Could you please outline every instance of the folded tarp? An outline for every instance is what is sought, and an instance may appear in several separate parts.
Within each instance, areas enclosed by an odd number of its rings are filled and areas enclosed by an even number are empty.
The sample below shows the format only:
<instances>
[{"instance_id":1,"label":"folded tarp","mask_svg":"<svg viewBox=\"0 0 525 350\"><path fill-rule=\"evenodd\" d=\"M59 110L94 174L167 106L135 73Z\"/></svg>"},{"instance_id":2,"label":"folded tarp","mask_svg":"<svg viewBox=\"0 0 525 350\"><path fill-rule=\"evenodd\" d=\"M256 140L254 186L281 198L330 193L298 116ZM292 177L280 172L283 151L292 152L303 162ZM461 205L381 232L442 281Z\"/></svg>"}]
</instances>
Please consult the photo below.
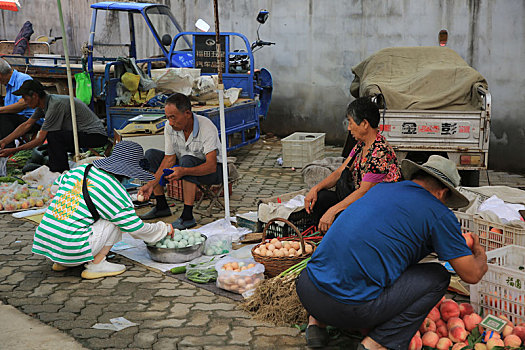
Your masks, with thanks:
<instances>
[{"instance_id":1,"label":"folded tarp","mask_svg":"<svg viewBox=\"0 0 525 350\"><path fill-rule=\"evenodd\" d=\"M369 96L381 93L385 96L387 108L397 110L479 110L481 106L481 101L477 92L478 85L487 89L487 83L484 77L469 65L454 51L445 47L397 47L380 50L352 68L355 77L350 88L350 92L354 97Z\"/></svg>"}]
</instances>

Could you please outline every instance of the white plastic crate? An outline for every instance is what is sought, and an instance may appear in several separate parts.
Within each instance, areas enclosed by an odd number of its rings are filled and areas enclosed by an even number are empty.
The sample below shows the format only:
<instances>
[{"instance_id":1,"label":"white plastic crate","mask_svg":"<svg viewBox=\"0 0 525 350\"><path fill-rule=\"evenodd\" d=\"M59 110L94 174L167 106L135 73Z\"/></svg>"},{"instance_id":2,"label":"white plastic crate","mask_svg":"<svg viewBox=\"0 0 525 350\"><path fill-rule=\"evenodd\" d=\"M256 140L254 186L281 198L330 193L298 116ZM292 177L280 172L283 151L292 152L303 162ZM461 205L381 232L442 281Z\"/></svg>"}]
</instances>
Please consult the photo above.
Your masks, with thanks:
<instances>
[{"instance_id":1,"label":"white plastic crate","mask_svg":"<svg viewBox=\"0 0 525 350\"><path fill-rule=\"evenodd\" d=\"M283 165L285 167L292 167L301 168L314 160L319 159L324 157L325 133L318 133L296 132L281 140L282 145Z\"/></svg>"},{"instance_id":2,"label":"white plastic crate","mask_svg":"<svg viewBox=\"0 0 525 350\"><path fill-rule=\"evenodd\" d=\"M502 314L508 317L515 325L525 322L525 247L514 245L510 245L487 252L488 264L488 270L482 279L478 284L470 286L470 293L471 303L477 308L479 313L484 316L488 314L492 314L497 316Z\"/></svg>"},{"instance_id":3,"label":"white plastic crate","mask_svg":"<svg viewBox=\"0 0 525 350\"><path fill-rule=\"evenodd\" d=\"M518 227L510 226L499 223L491 222L475 216L474 221L478 235L480 240L480 244L484 247L486 251L490 251L499 248L510 245L514 245L525 246L525 230Z\"/></svg>"},{"instance_id":4,"label":"white plastic crate","mask_svg":"<svg viewBox=\"0 0 525 350\"><path fill-rule=\"evenodd\" d=\"M458 211L453 211L461 225L461 232L464 233L469 232L473 233L477 233L477 231L474 220L474 215Z\"/></svg>"}]
</instances>

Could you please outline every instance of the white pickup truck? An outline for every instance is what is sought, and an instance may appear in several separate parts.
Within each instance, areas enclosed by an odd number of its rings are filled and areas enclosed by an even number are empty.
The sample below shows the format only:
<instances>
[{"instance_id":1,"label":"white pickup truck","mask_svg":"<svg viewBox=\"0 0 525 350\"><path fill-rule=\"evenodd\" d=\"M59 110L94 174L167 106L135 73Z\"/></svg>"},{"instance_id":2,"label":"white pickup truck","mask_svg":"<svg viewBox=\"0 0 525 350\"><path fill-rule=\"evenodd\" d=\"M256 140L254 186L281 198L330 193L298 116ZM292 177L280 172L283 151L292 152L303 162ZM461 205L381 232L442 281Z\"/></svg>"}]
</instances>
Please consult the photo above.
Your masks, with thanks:
<instances>
[{"instance_id":1,"label":"white pickup truck","mask_svg":"<svg viewBox=\"0 0 525 350\"><path fill-rule=\"evenodd\" d=\"M462 186L479 186L479 170L487 169L490 130L491 108L491 97L484 77L471 67L454 51L445 47L398 47L380 50L352 69L355 75L350 90L354 97L378 95L378 102L382 106L380 128L382 133L393 147L400 161L406 158L423 164L431 154L438 154L453 160L456 164L462 177Z\"/></svg>"}]
</instances>

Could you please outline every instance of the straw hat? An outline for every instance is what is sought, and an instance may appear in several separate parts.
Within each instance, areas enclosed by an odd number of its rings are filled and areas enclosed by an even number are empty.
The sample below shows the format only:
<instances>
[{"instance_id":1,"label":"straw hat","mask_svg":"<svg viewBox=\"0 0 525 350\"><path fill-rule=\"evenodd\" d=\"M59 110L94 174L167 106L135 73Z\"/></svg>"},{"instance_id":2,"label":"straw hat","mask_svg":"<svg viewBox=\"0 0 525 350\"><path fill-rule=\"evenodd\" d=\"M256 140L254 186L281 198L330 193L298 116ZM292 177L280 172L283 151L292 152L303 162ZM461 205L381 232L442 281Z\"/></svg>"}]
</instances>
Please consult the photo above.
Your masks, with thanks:
<instances>
[{"instance_id":1,"label":"straw hat","mask_svg":"<svg viewBox=\"0 0 525 350\"><path fill-rule=\"evenodd\" d=\"M144 159L144 152L142 147L137 143L130 141L123 141L116 144L111 155L106 158L95 160L92 164L98 168L114 174L121 175L134 179L138 179L144 181L150 181L154 179L154 176L150 173L146 171L140 166L140 162Z\"/></svg>"},{"instance_id":2,"label":"straw hat","mask_svg":"<svg viewBox=\"0 0 525 350\"><path fill-rule=\"evenodd\" d=\"M401 170L403 177L407 180L411 180L415 173L420 170L424 171L438 180L450 190L450 194L444 203L451 208L461 208L467 206L469 203L468 199L458 191L456 189L460 184L460 177L455 164L453 161L437 155L431 155L425 164L419 165L409 160L404 159L401 164Z\"/></svg>"}]
</instances>

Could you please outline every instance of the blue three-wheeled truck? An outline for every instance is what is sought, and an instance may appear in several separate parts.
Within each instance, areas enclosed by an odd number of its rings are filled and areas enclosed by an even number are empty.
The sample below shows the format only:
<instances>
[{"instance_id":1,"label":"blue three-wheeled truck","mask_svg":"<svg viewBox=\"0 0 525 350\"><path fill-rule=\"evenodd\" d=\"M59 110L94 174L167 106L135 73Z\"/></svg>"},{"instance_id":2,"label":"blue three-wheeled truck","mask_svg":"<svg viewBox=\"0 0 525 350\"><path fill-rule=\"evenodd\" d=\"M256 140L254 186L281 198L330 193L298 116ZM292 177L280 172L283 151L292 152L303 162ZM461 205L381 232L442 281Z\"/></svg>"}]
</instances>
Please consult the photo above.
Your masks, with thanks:
<instances>
[{"instance_id":1,"label":"blue three-wheeled truck","mask_svg":"<svg viewBox=\"0 0 525 350\"><path fill-rule=\"evenodd\" d=\"M115 130L123 129L130 123L130 119L140 116L159 116L161 126L164 111L161 103L153 104L121 103L121 75L129 70L130 57L134 67L139 67L146 79L157 69L181 68L200 69L200 76L210 76L217 75L215 32L184 32L167 5L147 3L115 2L100 2L91 5L92 16L89 40L83 49L83 57L71 58L73 74L84 71L90 75L92 86L92 99L91 106L100 116L105 114L109 136L113 136ZM260 135L260 119L266 117L271 99L272 91L272 77L267 69L255 69L253 52L264 46L274 44L257 39L252 45L243 34L231 32L220 32L223 68L222 75L225 89L238 88L240 92L236 102L225 107L225 115L227 142L227 149L232 150L257 141ZM5 56L5 58L17 69L28 73L48 86L56 86L60 93L65 93L66 66L63 57L53 57L48 60L51 64L36 63L35 56ZM220 131L218 104L211 101L200 101L193 106L194 112L210 118ZM129 27L129 34L116 36L120 38L126 37L126 42L109 42L113 28L107 29L108 24L123 32L123 28ZM140 45L154 46L156 57L139 58L136 52L142 52ZM98 56L93 53L118 52L112 48L122 49L117 57ZM261 11L257 19L260 24L264 23L269 15L266 11ZM110 23L116 18L121 18L116 23Z\"/></svg>"}]
</instances>

